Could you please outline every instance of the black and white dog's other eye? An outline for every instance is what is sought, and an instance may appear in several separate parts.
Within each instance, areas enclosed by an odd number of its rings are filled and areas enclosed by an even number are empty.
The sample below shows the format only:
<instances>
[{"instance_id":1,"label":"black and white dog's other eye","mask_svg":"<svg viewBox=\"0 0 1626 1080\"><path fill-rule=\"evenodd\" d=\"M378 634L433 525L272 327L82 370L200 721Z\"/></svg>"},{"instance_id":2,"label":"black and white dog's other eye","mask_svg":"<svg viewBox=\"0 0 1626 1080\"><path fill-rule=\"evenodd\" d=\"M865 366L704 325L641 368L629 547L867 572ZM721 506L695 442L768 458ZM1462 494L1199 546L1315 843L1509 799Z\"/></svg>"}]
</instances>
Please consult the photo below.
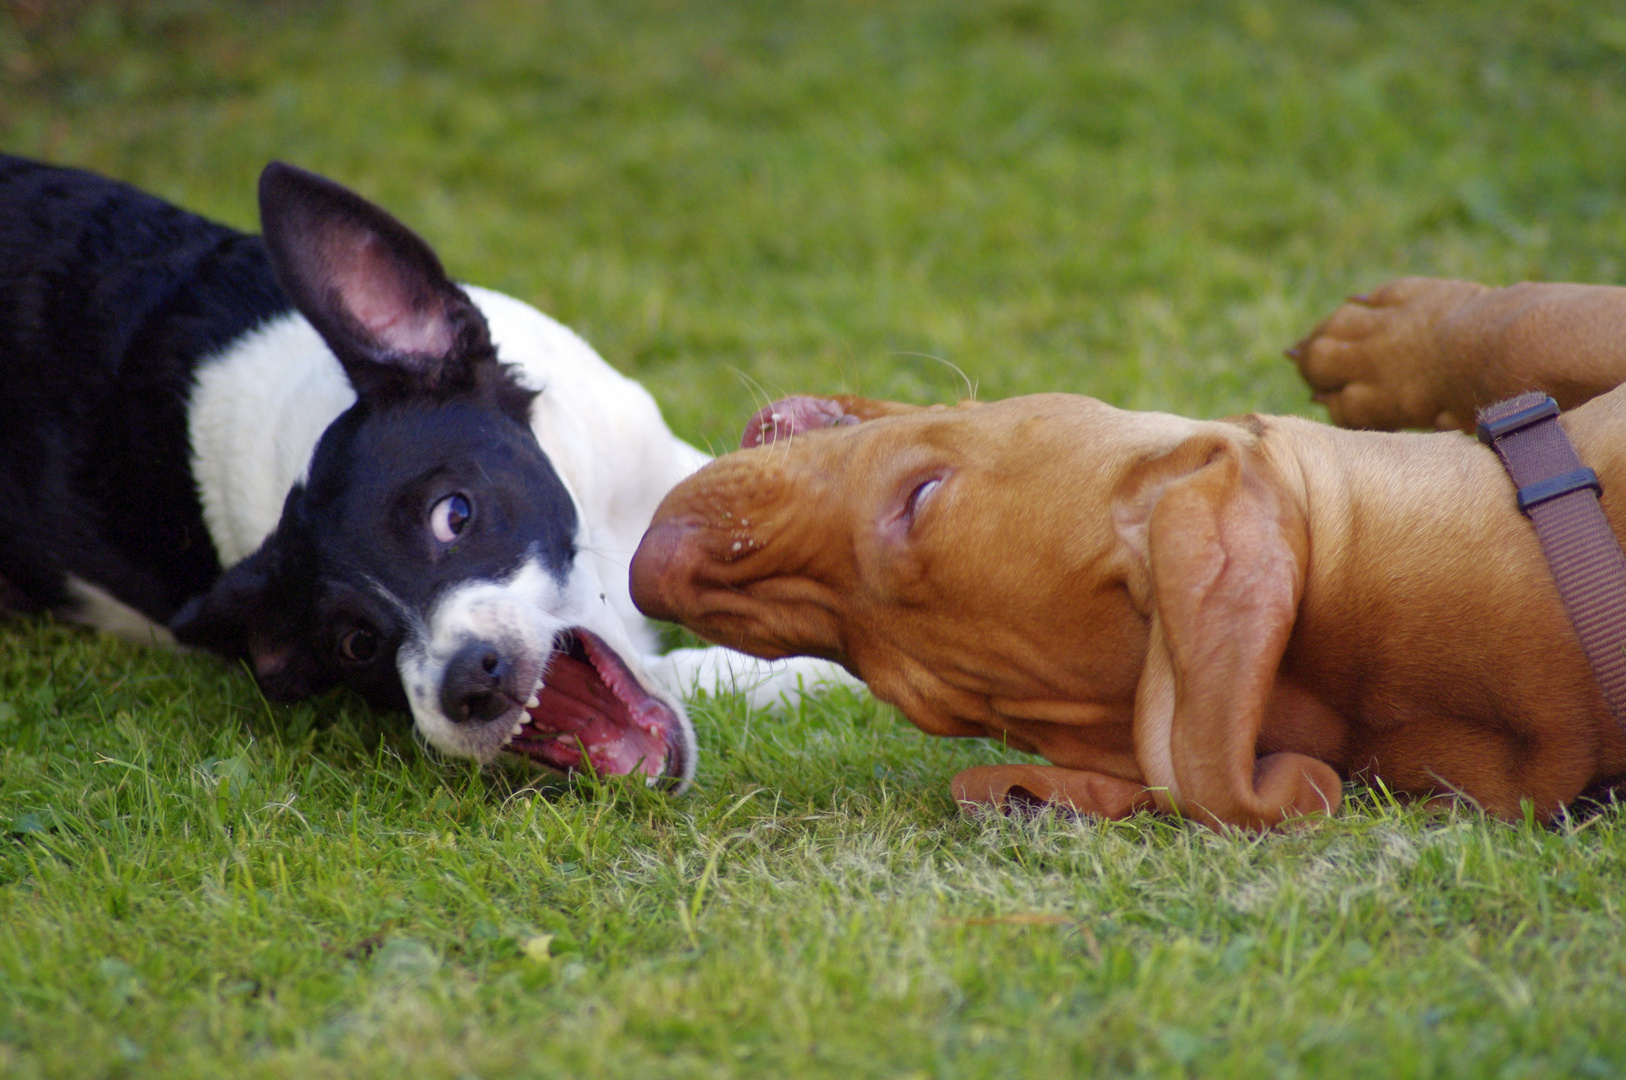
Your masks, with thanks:
<instances>
[{"instance_id":1,"label":"black and white dog's other eye","mask_svg":"<svg viewBox=\"0 0 1626 1080\"><path fill-rule=\"evenodd\" d=\"M340 638L338 648L340 656L345 662L355 664L367 664L377 657L380 643L379 636L370 630L356 628L347 632Z\"/></svg>"},{"instance_id":2,"label":"black and white dog's other eye","mask_svg":"<svg viewBox=\"0 0 1626 1080\"><path fill-rule=\"evenodd\" d=\"M468 499L462 493L456 493L441 500L431 509L430 520L431 528L436 540L444 544L451 544L464 529L472 513L472 508Z\"/></svg>"}]
</instances>

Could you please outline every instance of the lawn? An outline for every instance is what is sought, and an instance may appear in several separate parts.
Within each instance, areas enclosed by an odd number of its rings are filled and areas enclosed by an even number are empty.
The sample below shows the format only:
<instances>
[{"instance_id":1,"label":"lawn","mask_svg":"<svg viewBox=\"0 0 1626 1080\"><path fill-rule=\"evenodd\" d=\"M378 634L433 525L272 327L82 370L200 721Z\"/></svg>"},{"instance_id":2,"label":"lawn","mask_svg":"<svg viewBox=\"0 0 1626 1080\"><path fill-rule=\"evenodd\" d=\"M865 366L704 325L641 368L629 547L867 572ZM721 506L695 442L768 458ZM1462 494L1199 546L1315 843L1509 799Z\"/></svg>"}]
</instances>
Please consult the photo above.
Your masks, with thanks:
<instances>
[{"instance_id":1,"label":"lawn","mask_svg":"<svg viewBox=\"0 0 1626 1080\"><path fill-rule=\"evenodd\" d=\"M524 773L441 760L416 745L403 721L338 694L291 707L267 705L244 673L207 659L143 651L39 620L0 621L0 1076L499 1077L1609 1076L1626 1072L1626 820L1611 811L1549 829L1395 805L1380 792L1355 792L1339 818L1270 837L1221 836L1169 821L972 820L947 799L954 771L1007 756L997 745L928 739L865 695L833 692L778 715L707 697L691 707L705 750L695 791L676 800L616 782L535 792ZM1613 1L768 2L402 0L392 3L0 0L0 148L117 175L232 225L253 228L256 172L277 157L332 175L382 203L430 239L455 275L524 297L578 329L615 365L646 382L681 435L722 451L755 405L780 392L846 390L924 402L1062 389L1192 415L1313 410L1281 351L1347 294L1401 273L1626 282L1626 5Z\"/></svg>"}]
</instances>

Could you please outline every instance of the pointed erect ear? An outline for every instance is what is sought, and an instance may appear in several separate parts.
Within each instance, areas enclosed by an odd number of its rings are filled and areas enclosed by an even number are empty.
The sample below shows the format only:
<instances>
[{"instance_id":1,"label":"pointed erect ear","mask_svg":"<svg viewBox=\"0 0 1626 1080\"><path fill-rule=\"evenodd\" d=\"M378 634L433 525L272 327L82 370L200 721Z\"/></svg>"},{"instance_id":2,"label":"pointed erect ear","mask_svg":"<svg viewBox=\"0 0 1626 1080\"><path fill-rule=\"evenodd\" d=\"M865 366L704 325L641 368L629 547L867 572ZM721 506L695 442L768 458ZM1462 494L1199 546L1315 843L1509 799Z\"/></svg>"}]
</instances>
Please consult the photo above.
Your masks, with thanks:
<instances>
[{"instance_id":1,"label":"pointed erect ear","mask_svg":"<svg viewBox=\"0 0 1626 1080\"><path fill-rule=\"evenodd\" d=\"M460 288L448 279L435 253L417 236L383 210L333 181L276 161L263 170L259 186L262 227L277 280L294 305L310 320L338 357L361 399L393 400L422 395L444 397L473 388L480 379L482 364L496 370L495 354L483 316Z\"/></svg>"},{"instance_id":2,"label":"pointed erect ear","mask_svg":"<svg viewBox=\"0 0 1626 1080\"><path fill-rule=\"evenodd\" d=\"M1159 803L1209 825L1267 829L1294 815L1332 811L1340 801L1341 781L1330 765L1302 754L1284 752L1256 758L1258 738L1302 595L1308 544L1305 521L1251 448L1238 442L1202 436L1205 447L1182 446L1176 453L1192 451L1193 470L1161 486L1146 521L1144 539L1152 614L1148 653L1137 694L1134 724L1136 756Z\"/></svg>"}]
</instances>

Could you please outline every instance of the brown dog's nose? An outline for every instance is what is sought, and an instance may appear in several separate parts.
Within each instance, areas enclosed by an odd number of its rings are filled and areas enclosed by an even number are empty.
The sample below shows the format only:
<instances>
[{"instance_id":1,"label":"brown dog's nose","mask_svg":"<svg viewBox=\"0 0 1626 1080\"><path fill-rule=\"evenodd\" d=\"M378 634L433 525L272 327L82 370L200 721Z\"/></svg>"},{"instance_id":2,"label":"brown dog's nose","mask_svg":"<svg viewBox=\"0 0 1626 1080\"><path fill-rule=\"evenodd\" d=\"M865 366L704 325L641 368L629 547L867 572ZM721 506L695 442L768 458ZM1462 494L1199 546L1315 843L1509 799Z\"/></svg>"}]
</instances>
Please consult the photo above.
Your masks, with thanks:
<instances>
[{"instance_id":1,"label":"brown dog's nose","mask_svg":"<svg viewBox=\"0 0 1626 1080\"><path fill-rule=\"evenodd\" d=\"M681 519L654 522L646 532L631 562L630 571L631 596L636 606L648 617L670 621L681 621L687 606L682 599L692 591L686 585L696 568L695 560L702 556L693 540L697 531L696 525Z\"/></svg>"}]
</instances>

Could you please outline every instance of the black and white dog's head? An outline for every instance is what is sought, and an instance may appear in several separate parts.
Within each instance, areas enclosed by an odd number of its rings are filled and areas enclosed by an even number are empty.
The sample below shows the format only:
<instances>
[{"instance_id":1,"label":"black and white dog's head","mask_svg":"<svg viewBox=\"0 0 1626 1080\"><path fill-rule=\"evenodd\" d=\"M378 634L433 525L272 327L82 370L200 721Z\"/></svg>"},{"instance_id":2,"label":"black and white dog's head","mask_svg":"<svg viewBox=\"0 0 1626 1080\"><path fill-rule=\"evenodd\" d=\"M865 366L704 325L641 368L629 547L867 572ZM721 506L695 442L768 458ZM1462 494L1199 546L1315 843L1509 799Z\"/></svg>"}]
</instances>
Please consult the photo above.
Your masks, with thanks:
<instances>
[{"instance_id":1,"label":"black and white dog's head","mask_svg":"<svg viewBox=\"0 0 1626 1080\"><path fill-rule=\"evenodd\" d=\"M276 531L171 622L178 641L249 657L267 696L294 699L342 681L381 706L408 706L423 737L445 752L486 761L505 749L557 769L642 774L654 780L686 782L694 767L693 737L679 703L651 690L625 659L636 653L624 623L607 611L598 575L581 550L580 510L532 431L535 394L501 361L481 311L445 274L431 248L389 215L336 183L275 163L261 177L260 198L265 238L279 285L335 353L358 397L322 434L303 480L288 493Z\"/></svg>"}]
</instances>

